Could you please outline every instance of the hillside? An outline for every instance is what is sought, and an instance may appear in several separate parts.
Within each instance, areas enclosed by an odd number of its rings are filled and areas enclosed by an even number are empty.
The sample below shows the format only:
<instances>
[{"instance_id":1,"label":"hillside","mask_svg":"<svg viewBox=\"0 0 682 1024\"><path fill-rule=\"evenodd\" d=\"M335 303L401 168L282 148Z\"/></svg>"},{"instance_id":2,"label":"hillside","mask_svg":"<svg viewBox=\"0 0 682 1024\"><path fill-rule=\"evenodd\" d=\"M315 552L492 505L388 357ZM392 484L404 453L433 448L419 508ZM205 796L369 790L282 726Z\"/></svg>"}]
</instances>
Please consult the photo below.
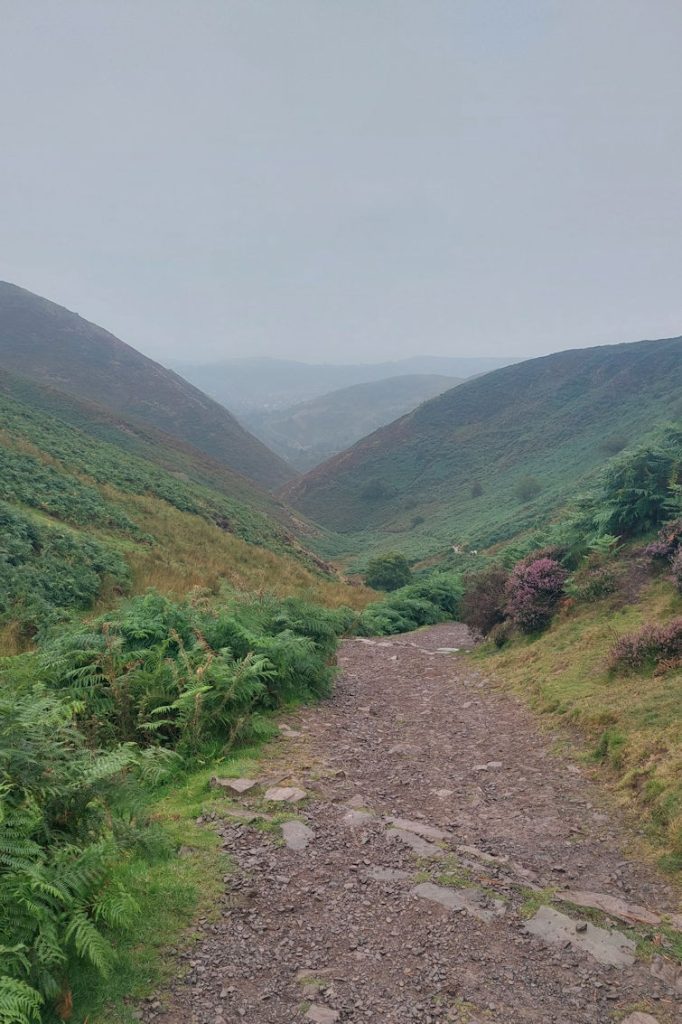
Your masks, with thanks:
<instances>
[{"instance_id":1,"label":"hillside","mask_svg":"<svg viewBox=\"0 0 682 1024\"><path fill-rule=\"evenodd\" d=\"M292 477L292 471L284 462L244 429L227 410L176 374L141 354L105 330L56 304L9 283L0 282L0 368L100 405L130 421L142 423L166 432L268 488L276 488Z\"/></svg>"},{"instance_id":2,"label":"hillside","mask_svg":"<svg viewBox=\"0 0 682 1024\"><path fill-rule=\"evenodd\" d=\"M242 418L252 432L299 470L306 471L349 447L366 435L417 407L421 403L457 385L460 381L456 378L439 375L416 374L393 377L378 381L352 385L286 409L255 411L243 414Z\"/></svg>"},{"instance_id":3,"label":"hillside","mask_svg":"<svg viewBox=\"0 0 682 1024\"><path fill-rule=\"evenodd\" d=\"M0 374L0 631L0 653L22 648L36 634L72 612L110 605L118 596L144 592L150 585L179 598L195 587L214 594L223 583L239 590L310 595L324 604L363 602L363 588L350 588L304 547L298 535L311 529L254 484L171 437L141 426L132 426L93 405L80 402L56 391L4 373Z\"/></svg>"},{"instance_id":4,"label":"hillside","mask_svg":"<svg viewBox=\"0 0 682 1024\"><path fill-rule=\"evenodd\" d=\"M172 363L175 370L198 387L239 414L262 410L283 409L349 386L401 376L428 375L450 376L460 379L488 372L518 361L511 357L450 357L417 356L406 359L370 364L313 364L296 361L262 358L229 359L209 364Z\"/></svg>"},{"instance_id":5,"label":"hillside","mask_svg":"<svg viewBox=\"0 0 682 1024\"><path fill-rule=\"evenodd\" d=\"M467 543L482 548L532 527L575 492L584 476L657 423L682 415L682 339L676 338L563 352L507 367L462 384L366 438L283 490L286 500L324 526L344 533L343 553L355 555L371 548L396 549L420 559L455 544Z\"/></svg>"}]
</instances>

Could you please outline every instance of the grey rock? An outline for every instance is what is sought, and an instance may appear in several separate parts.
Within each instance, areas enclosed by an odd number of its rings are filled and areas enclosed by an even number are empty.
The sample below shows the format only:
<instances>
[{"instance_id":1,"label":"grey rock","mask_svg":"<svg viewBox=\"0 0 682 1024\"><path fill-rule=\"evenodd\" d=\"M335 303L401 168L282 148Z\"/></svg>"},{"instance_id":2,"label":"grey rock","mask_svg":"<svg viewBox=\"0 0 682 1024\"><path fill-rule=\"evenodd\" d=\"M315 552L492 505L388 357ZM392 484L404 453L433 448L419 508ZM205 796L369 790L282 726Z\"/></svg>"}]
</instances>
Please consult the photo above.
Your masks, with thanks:
<instances>
[{"instance_id":1,"label":"grey rock","mask_svg":"<svg viewBox=\"0 0 682 1024\"><path fill-rule=\"evenodd\" d=\"M306 795L305 791L297 787L284 787L274 786L265 791L264 797L266 801L275 802L280 802L295 803L305 799Z\"/></svg>"},{"instance_id":2,"label":"grey rock","mask_svg":"<svg viewBox=\"0 0 682 1024\"><path fill-rule=\"evenodd\" d=\"M303 851L314 837L315 833L310 827L299 821L289 821L283 823L281 827L282 833L286 846L290 849L297 851Z\"/></svg>"},{"instance_id":3,"label":"grey rock","mask_svg":"<svg viewBox=\"0 0 682 1024\"><path fill-rule=\"evenodd\" d=\"M391 817L388 820L393 827L404 831L409 832L433 841L444 840L450 837L449 833L435 827L416 821L401 818Z\"/></svg>"},{"instance_id":4,"label":"grey rock","mask_svg":"<svg viewBox=\"0 0 682 1024\"><path fill-rule=\"evenodd\" d=\"M453 889L437 885L433 883L421 883L412 890L414 894L420 898L429 900L455 912L464 911L485 923L489 923L496 917L504 915L504 904L500 901L494 901L492 910L487 908L482 903L483 896L478 889Z\"/></svg>"},{"instance_id":5,"label":"grey rock","mask_svg":"<svg viewBox=\"0 0 682 1024\"><path fill-rule=\"evenodd\" d=\"M389 837L397 840L410 847L418 856L427 858L432 857L442 857L443 851L440 847L411 832L398 828L391 828L388 833Z\"/></svg>"},{"instance_id":6,"label":"grey rock","mask_svg":"<svg viewBox=\"0 0 682 1024\"><path fill-rule=\"evenodd\" d=\"M627 903L622 899L605 894L586 891L566 890L556 894L556 899L585 908L601 910L628 923L642 923L652 925L658 925L662 922L660 915L641 906Z\"/></svg>"},{"instance_id":7,"label":"grey rock","mask_svg":"<svg viewBox=\"0 0 682 1024\"><path fill-rule=\"evenodd\" d=\"M226 778L220 778L214 776L211 780L211 786L215 788L220 788L234 793L240 795L254 788L258 785L258 781L253 779L241 778L236 779Z\"/></svg>"},{"instance_id":8,"label":"grey rock","mask_svg":"<svg viewBox=\"0 0 682 1024\"><path fill-rule=\"evenodd\" d=\"M635 961L635 943L617 931L610 931L588 924L584 932L578 933L575 929L575 922L569 917L548 906L542 906L533 917L525 924L525 931L551 944L563 946L569 945L579 951L586 952L600 963L620 968L632 965Z\"/></svg>"},{"instance_id":9,"label":"grey rock","mask_svg":"<svg viewBox=\"0 0 682 1024\"><path fill-rule=\"evenodd\" d=\"M310 1021L314 1024L335 1024L340 1018L339 1012L321 1004L313 1004L308 1010L304 1018Z\"/></svg>"}]
</instances>

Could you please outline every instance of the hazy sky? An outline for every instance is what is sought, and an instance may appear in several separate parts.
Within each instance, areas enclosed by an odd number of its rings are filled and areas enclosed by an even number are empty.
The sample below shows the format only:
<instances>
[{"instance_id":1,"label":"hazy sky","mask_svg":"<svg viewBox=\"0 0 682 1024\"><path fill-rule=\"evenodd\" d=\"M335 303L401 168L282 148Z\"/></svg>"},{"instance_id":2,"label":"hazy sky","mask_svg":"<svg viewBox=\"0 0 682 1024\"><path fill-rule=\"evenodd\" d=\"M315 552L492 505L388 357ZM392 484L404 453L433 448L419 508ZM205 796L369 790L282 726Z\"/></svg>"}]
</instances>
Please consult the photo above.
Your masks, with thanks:
<instances>
[{"instance_id":1,"label":"hazy sky","mask_svg":"<svg viewBox=\"0 0 682 1024\"><path fill-rule=\"evenodd\" d=\"M206 360L223 355L267 355L344 362L428 354L535 354L563 348L682 333L682 2L678 0L0 0L0 277L45 295L100 323L155 358Z\"/></svg>"}]
</instances>

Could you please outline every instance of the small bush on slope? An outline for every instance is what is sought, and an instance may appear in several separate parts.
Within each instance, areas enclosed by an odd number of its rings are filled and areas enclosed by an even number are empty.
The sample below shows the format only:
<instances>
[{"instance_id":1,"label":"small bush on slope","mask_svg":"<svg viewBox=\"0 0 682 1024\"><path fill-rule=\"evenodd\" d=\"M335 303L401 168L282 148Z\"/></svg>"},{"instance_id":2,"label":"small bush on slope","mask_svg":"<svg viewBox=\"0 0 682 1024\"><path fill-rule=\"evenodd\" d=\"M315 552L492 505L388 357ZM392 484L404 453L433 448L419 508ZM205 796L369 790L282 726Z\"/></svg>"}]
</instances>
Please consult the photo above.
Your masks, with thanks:
<instances>
[{"instance_id":1,"label":"small bush on slope","mask_svg":"<svg viewBox=\"0 0 682 1024\"><path fill-rule=\"evenodd\" d=\"M556 560L545 557L518 563L512 572L506 586L507 599L506 610L509 617L523 632L532 633L545 627L550 621L555 608L562 596L568 573Z\"/></svg>"},{"instance_id":2,"label":"small bush on slope","mask_svg":"<svg viewBox=\"0 0 682 1024\"><path fill-rule=\"evenodd\" d=\"M464 578L465 591L461 604L460 614L463 621L472 628L486 636L497 625L503 622L505 616L507 572L502 566L492 565L478 572L469 574Z\"/></svg>"},{"instance_id":3,"label":"small bush on slope","mask_svg":"<svg viewBox=\"0 0 682 1024\"><path fill-rule=\"evenodd\" d=\"M369 561L365 577L365 581L368 586L378 590L394 591L408 584L412 574L408 563L404 556L396 553L392 553L375 557Z\"/></svg>"},{"instance_id":4,"label":"small bush on slope","mask_svg":"<svg viewBox=\"0 0 682 1024\"><path fill-rule=\"evenodd\" d=\"M32 636L47 625L63 617L66 609L85 609L98 597L106 581L110 580L123 592L130 585L130 574L125 561L113 547L63 528L44 526L26 515L0 501L0 626L10 621L17 623L23 636Z\"/></svg>"},{"instance_id":5,"label":"small bush on slope","mask_svg":"<svg viewBox=\"0 0 682 1024\"><path fill-rule=\"evenodd\" d=\"M673 664L678 663L682 657L682 618L676 618L664 625L648 624L636 632L622 635L613 646L609 656L609 668L614 669L636 670L661 666L667 663Z\"/></svg>"},{"instance_id":6,"label":"small bush on slope","mask_svg":"<svg viewBox=\"0 0 682 1024\"><path fill-rule=\"evenodd\" d=\"M436 573L396 591L384 600L368 606L362 614L356 627L358 632L365 636L396 634L413 630L421 626L451 619L457 616L464 588L460 575L452 573Z\"/></svg>"}]
</instances>

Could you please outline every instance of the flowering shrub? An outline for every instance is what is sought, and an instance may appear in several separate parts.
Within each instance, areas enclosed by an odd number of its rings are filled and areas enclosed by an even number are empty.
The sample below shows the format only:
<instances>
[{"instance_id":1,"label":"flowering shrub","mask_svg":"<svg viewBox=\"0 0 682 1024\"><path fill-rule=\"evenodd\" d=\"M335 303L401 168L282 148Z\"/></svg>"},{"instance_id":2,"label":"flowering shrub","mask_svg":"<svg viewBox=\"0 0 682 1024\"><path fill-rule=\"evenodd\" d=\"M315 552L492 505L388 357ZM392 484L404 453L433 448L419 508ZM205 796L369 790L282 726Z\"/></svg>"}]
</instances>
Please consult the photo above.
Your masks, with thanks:
<instances>
[{"instance_id":1,"label":"flowering shrub","mask_svg":"<svg viewBox=\"0 0 682 1024\"><path fill-rule=\"evenodd\" d=\"M671 559L682 546L682 519L675 519L662 527L657 536L656 540L650 543L645 549L645 554L652 558L663 559Z\"/></svg>"},{"instance_id":2,"label":"flowering shrub","mask_svg":"<svg viewBox=\"0 0 682 1024\"><path fill-rule=\"evenodd\" d=\"M554 610L564 591L564 587L568 574L561 564L552 558L542 557L531 560L526 559L516 565L507 583L506 590L507 599L506 606L506 613L523 632L532 633L548 625Z\"/></svg>"},{"instance_id":3,"label":"flowering shrub","mask_svg":"<svg viewBox=\"0 0 682 1024\"><path fill-rule=\"evenodd\" d=\"M611 650L609 658L609 668L614 669L625 669L638 670L648 666L656 667L666 663L676 664L682 656L682 618L677 618L664 625L649 624L636 632L621 636Z\"/></svg>"}]
</instances>

